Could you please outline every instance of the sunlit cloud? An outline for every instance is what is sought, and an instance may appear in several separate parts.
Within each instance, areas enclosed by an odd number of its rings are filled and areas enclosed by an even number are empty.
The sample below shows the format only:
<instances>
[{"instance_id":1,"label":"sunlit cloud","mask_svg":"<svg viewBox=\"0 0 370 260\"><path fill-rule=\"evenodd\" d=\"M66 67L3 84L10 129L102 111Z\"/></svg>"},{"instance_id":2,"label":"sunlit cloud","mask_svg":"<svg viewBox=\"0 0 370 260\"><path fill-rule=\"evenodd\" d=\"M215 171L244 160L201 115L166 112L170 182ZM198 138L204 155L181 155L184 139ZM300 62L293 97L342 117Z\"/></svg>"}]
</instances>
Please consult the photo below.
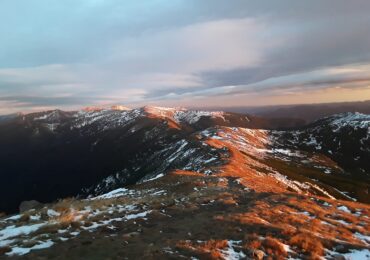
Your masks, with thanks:
<instances>
[{"instance_id":1,"label":"sunlit cloud","mask_svg":"<svg viewBox=\"0 0 370 260\"><path fill-rule=\"evenodd\" d=\"M0 43L0 87L1 113L16 111L29 111L38 108L53 108L74 109L86 105L119 103L130 106L140 106L148 103L160 105L209 106L219 103L230 105L259 105L310 102L326 98L326 102L346 100L350 97L354 100L370 99L368 92L370 69L370 35L368 31L370 3L355 5L345 1L327 1L323 3L298 3L288 0L265 4L260 1L197 1L189 0L161 1L74 1L68 0L49 5L39 0L23 2L16 0L0 2L0 35L8 35ZM348 94L353 89L356 94Z\"/></svg>"}]
</instances>

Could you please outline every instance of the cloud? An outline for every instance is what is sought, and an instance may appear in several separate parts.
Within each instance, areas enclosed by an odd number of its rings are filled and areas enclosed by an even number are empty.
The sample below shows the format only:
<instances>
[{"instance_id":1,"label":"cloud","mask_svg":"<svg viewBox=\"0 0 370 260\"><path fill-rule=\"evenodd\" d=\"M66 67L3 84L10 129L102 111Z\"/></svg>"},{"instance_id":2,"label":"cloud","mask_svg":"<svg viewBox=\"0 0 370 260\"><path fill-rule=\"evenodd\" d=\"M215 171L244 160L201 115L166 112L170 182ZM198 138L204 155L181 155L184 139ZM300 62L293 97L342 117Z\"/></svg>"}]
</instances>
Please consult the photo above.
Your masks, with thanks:
<instances>
[{"instance_id":1,"label":"cloud","mask_svg":"<svg viewBox=\"0 0 370 260\"><path fill-rule=\"evenodd\" d=\"M248 98L248 94L252 100L259 96L279 96L297 94L297 96L314 91L324 91L327 89L344 89L355 90L368 89L370 85L370 75L369 77L370 64L351 64L353 65L330 67L311 71L276 77L272 77L268 79L247 84L223 86L211 88L195 89L190 89L190 91L185 91L176 93L172 93L168 96L159 96L153 100L162 99L166 100L174 98L178 99L184 99L195 96L198 97L209 98L213 96L218 97L234 96L243 95L242 99ZM235 99L235 102L241 105L240 99Z\"/></svg>"},{"instance_id":2,"label":"cloud","mask_svg":"<svg viewBox=\"0 0 370 260\"><path fill-rule=\"evenodd\" d=\"M4 105L25 110L43 106L54 106L70 108L85 104L123 103L134 106L154 102L160 104L181 102L191 106L196 102L209 103L237 100L238 105L249 100L263 105L267 96L275 96L275 102L281 102L283 95L289 95L339 89L360 89L368 87L370 56L370 36L368 32L370 1L364 1L354 4L344 0L320 2L285 0L279 2L234 0L226 2L221 0L125 1L105 0L67 1L54 1L47 5L41 0L20 1L19 0L0 2L0 35L5 36L0 43L0 99ZM334 93L327 101L336 100Z\"/></svg>"},{"instance_id":3,"label":"cloud","mask_svg":"<svg viewBox=\"0 0 370 260\"><path fill-rule=\"evenodd\" d=\"M95 96L97 102L101 99L120 97L122 102L130 102L145 101L146 96L162 94L166 96L167 92L206 87L206 83L199 74L204 71L221 70L226 68L249 67L255 66L262 62L263 56L263 49L267 47L262 37L255 37L258 31L264 30L262 25L251 19L232 19L196 24L180 28L158 32L149 32L137 37L122 38L111 46L110 55L99 62L90 64L56 64L25 68L14 68L0 69L0 94L5 95L16 96L19 91L30 96L41 96L43 101L48 96L52 101L54 96L69 94L83 99L84 95ZM38 104L36 97L34 104ZM79 103L75 97L76 103Z\"/></svg>"},{"instance_id":4,"label":"cloud","mask_svg":"<svg viewBox=\"0 0 370 260\"><path fill-rule=\"evenodd\" d=\"M214 70L230 69L242 67L253 67L261 63L263 59L263 54L265 49L272 46L272 39L267 43L265 38L262 33L265 29L262 21L247 18L249 19L235 19L221 20L201 23L163 31L152 31L144 33L137 37L125 38L117 42L115 47L112 52L111 62L116 62L115 65L122 64L127 70L148 71L164 71L176 73L190 73Z\"/></svg>"}]
</instances>

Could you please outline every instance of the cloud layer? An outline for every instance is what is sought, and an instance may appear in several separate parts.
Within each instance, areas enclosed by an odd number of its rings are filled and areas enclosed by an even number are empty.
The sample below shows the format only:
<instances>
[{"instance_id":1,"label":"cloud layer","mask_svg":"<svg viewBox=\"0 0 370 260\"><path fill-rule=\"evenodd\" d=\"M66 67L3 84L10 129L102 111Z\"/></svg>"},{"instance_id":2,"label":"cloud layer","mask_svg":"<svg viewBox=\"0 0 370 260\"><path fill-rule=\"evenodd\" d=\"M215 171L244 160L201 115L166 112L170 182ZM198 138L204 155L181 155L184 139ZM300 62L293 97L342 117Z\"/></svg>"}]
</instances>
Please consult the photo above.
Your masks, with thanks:
<instances>
[{"instance_id":1,"label":"cloud layer","mask_svg":"<svg viewBox=\"0 0 370 260\"><path fill-rule=\"evenodd\" d=\"M231 105L254 105L370 99L370 32L370 2L359 0L355 3L342 0L321 2L283 1L250 1L234 0L230 1L210 0L201 1L191 0L118 1L108 0L61 1L51 0L46 6L45 1L37 0L25 1L16 0L0 2L0 114L24 110L34 110L57 107L71 109L86 105L113 104L121 103L130 106L147 104L195 106Z\"/></svg>"}]
</instances>

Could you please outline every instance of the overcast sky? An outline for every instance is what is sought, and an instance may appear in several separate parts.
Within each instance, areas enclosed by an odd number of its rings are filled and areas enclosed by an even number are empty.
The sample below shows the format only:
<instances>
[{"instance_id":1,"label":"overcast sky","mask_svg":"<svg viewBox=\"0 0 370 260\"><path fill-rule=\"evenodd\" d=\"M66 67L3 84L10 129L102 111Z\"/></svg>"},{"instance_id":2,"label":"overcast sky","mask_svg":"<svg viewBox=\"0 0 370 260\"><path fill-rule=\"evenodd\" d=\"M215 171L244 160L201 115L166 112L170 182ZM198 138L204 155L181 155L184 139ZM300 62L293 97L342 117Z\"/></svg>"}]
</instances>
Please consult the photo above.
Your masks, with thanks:
<instances>
[{"instance_id":1,"label":"overcast sky","mask_svg":"<svg viewBox=\"0 0 370 260\"><path fill-rule=\"evenodd\" d=\"M299 1L191 0L118 1L108 0L2 0L0 4L0 114L54 108L73 109L89 105L121 104L133 107L148 104L172 106L245 106L361 100L370 99L370 0Z\"/></svg>"}]
</instances>

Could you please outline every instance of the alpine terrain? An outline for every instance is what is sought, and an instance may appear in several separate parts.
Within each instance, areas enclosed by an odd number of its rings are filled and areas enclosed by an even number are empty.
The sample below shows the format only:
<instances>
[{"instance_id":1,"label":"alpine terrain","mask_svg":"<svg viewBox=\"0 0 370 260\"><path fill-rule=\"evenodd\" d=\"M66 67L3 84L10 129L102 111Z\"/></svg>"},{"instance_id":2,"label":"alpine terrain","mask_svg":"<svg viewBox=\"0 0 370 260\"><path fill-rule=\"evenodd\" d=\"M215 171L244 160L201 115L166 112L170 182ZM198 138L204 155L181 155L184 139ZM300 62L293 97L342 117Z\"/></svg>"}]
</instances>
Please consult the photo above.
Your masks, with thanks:
<instances>
[{"instance_id":1,"label":"alpine terrain","mask_svg":"<svg viewBox=\"0 0 370 260\"><path fill-rule=\"evenodd\" d=\"M109 109L89 108L79 111L54 110L28 114L17 114L0 117L0 209L3 213L0 219L0 259L322 259L370 259L370 115L358 113L344 113L332 115L307 124L301 119L259 117L248 114L203 111L149 106L135 109L116 106Z\"/></svg>"}]
</instances>

